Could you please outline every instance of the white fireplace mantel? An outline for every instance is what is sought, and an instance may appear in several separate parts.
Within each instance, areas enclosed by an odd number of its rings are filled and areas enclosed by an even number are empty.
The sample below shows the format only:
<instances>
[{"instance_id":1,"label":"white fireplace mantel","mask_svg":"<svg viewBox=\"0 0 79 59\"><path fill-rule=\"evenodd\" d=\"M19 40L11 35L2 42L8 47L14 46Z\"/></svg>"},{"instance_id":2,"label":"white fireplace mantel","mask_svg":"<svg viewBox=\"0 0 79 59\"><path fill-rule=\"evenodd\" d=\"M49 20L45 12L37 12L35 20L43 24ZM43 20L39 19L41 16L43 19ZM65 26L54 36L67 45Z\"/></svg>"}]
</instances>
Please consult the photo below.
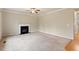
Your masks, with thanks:
<instances>
[{"instance_id":1,"label":"white fireplace mantel","mask_svg":"<svg viewBox=\"0 0 79 59\"><path fill-rule=\"evenodd\" d=\"M20 30L21 26L29 26L29 33L30 31L30 25L28 24L19 24L19 33L20 35Z\"/></svg>"}]
</instances>

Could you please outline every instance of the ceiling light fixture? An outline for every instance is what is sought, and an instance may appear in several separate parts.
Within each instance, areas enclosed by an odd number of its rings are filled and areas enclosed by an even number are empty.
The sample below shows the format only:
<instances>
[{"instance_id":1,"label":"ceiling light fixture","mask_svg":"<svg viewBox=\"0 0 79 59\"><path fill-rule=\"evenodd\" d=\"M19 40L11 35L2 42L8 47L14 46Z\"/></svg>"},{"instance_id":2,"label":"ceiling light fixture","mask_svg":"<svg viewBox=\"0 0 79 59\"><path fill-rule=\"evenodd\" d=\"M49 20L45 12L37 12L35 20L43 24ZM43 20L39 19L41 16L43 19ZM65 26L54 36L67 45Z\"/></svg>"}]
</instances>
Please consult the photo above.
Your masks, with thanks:
<instances>
[{"instance_id":1,"label":"ceiling light fixture","mask_svg":"<svg viewBox=\"0 0 79 59\"><path fill-rule=\"evenodd\" d=\"M35 8L31 8L31 12L34 14L39 14L39 12L40 10Z\"/></svg>"}]
</instances>

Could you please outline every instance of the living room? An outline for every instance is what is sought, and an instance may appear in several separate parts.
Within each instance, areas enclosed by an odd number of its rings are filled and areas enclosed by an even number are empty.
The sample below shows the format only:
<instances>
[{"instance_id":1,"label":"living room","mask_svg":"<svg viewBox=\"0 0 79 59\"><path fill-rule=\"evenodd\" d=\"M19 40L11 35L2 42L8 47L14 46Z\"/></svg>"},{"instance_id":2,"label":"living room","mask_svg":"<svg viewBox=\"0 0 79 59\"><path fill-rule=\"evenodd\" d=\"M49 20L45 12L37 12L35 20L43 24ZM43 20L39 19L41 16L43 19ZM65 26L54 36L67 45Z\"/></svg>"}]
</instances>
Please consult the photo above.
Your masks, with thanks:
<instances>
[{"instance_id":1,"label":"living room","mask_svg":"<svg viewBox=\"0 0 79 59\"><path fill-rule=\"evenodd\" d=\"M5 41L6 43L2 45L5 45L6 47L5 49L8 49L8 50L26 50L29 51L29 50L36 50L36 51L45 50L47 51L51 50L51 51L57 50L58 52L59 50L66 50L64 48L68 42L73 39L74 36L74 32L73 32L74 29L73 30L74 22L73 22L74 21L74 11L76 10L71 8L35 8L36 9L40 10L40 11L39 10L37 14L31 13L32 10L31 10L31 8L24 8L24 9L23 8L3 8L3 9L1 9L1 11L0 11L1 14L0 14L0 17L1 19L0 20L1 20L1 23L0 24L2 25L0 26L2 30L0 30L1 36L0 37L2 37L2 40L1 40L3 42ZM14 48L11 47L12 45L15 46L15 44L14 45L12 44L13 40L15 40L15 42L18 42L18 43L24 43L24 42L19 42L19 41L16 41L17 39L19 40L18 38L20 38L23 39L23 37L25 36L25 38L24 39L28 38L29 39L32 40L31 42L36 43L36 44L34 44L34 46L33 46L33 43L32 46L29 48L28 49L25 49L25 47L23 47L23 46L27 46L22 44L22 47L19 47L18 49L15 48L18 47L19 45L17 45L17 43L16 43L17 46ZM22 31L21 31L21 28L22 26L28 26L28 29L25 28L26 30L29 30L26 33L21 35L21 33ZM40 41L36 41L34 42L33 38L35 38L36 39L38 37L42 39L40 39L41 41L43 40L42 38L47 39L47 41L45 42L45 44L43 44L44 42L42 43ZM31 35L31 36L29 36L29 37L32 37L32 38L29 38L27 36L25 36L25 34L27 35ZM3 39L3 38L7 38L7 37L12 39ZM28 48L31 43L28 44ZM57 47L55 46L59 46L60 48ZM18 35L21 35L21 36L18 36ZM48 46L47 46L47 43L48 43ZM21 49L21 48L24 48L24 49ZM20 37L23 36L22 38ZM39 43L38 45L37 42ZM17 38L15 38L16 36ZM50 44L50 42L52 43ZM54 44L53 42L55 42ZM36 47L35 45L37 45ZM42 45L44 45L43 47ZM39 48L40 46L41 48ZM49 49L48 47L50 47ZM22 30L25 31L25 30ZM43 37L40 36L43 36ZM51 40L48 40L51 39ZM30 42L30 41L27 41ZM8 45L11 45L11 46ZM1 47L4 48L1 46ZM37 36L37 35L39 35ZM21 41L23 41L21 40ZM53 40L51 41L51 40ZM57 43L57 42L59 42ZM58 44L58 43L60 43ZM59 44L61 44L59 45ZM44 47L46 47L44 48ZM34 8L33 9L34 9ZM32 34L31 34L32 33ZM24 36L23 35L24 35ZM36 36L35 35L36 35ZM33 37L32 36L33 36ZM12 37L12 38L11 37ZM48 39L47 38L48 38ZM12 40L13 39L13 40ZM39 39L38 39L39 40ZM12 40L12 41L11 40ZM10 41L10 42L9 42ZM52 44L53 43L53 44ZM42 45L41 45L42 44ZM21 45L20 45L21 46ZM33 46L33 47L32 47ZM26 47L27 48L27 47ZM34 47L34 48L33 48ZM53 48L54 47L54 48ZM12 49L11 48L12 48ZM45 49L46 48L46 49Z\"/></svg>"}]
</instances>

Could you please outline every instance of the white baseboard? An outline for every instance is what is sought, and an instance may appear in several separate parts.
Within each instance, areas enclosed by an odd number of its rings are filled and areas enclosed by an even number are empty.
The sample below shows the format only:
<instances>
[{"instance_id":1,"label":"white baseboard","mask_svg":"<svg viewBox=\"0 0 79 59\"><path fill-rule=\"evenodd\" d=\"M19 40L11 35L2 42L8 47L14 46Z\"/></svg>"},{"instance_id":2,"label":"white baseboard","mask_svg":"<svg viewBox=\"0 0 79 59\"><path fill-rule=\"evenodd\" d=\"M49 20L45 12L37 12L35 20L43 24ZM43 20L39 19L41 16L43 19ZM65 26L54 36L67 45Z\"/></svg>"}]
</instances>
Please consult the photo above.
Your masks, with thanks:
<instances>
[{"instance_id":1,"label":"white baseboard","mask_svg":"<svg viewBox=\"0 0 79 59\"><path fill-rule=\"evenodd\" d=\"M40 31L40 32L49 34L61 37L68 39L71 39L72 41L73 37L63 36L52 33L44 32Z\"/></svg>"}]
</instances>

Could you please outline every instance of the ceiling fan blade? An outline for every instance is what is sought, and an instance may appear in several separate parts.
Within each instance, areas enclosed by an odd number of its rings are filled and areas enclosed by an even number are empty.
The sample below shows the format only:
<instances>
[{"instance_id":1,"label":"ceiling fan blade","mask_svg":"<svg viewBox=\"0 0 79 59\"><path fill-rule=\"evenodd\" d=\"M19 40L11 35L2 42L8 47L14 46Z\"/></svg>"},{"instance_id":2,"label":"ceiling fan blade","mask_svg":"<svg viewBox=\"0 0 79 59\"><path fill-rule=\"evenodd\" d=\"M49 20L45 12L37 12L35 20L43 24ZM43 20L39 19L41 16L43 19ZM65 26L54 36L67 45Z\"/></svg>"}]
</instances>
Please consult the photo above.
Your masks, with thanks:
<instances>
[{"instance_id":1,"label":"ceiling fan blade","mask_svg":"<svg viewBox=\"0 0 79 59\"><path fill-rule=\"evenodd\" d=\"M39 13L37 11L34 13Z\"/></svg>"},{"instance_id":2,"label":"ceiling fan blade","mask_svg":"<svg viewBox=\"0 0 79 59\"><path fill-rule=\"evenodd\" d=\"M36 14L40 14L39 13L40 10L36 10L36 12L35 10Z\"/></svg>"},{"instance_id":3,"label":"ceiling fan blade","mask_svg":"<svg viewBox=\"0 0 79 59\"><path fill-rule=\"evenodd\" d=\"M39 11L41 10L37 10L35 11Z\"/></svg>"},{"instance_id":4,"label":"ceiling fan blade","mask_svg":"<svg viewBox=\"0 0 79 59\"><path fill-rule=\"evenodd\" d=\"M32 10L26 10L26 12L34 13L39 14L39 11L41 10L34 8L29 8Z\"/></svg>"}]
</instances>

